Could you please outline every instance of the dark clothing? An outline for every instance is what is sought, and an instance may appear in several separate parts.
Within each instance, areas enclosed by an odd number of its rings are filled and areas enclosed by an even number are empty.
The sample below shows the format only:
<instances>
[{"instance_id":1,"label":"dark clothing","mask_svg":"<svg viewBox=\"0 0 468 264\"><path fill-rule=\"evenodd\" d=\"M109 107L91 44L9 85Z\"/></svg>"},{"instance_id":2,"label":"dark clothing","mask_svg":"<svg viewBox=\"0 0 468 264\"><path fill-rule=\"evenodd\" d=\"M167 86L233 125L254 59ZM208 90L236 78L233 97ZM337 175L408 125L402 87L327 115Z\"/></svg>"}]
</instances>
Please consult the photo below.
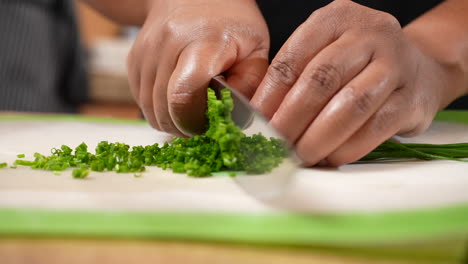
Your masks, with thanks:
<instances>
[{"instance_id":1,"label":"dark clothing","mask_svg":"<svg viewBox=\"0 0 468 264\"><path fill-rule=\"evenodd\" d=\"M86 90L87 86L83 55L80 47L75 15L73 11L73 2L69 0L0 0L0 110L47 112L73 112L77 110L77 105L86 99ZM257 0L268 23L271 35L271 48L270 57L272 58L295 29L316 9L326 5L332 1L312 0ZM403 26L442 1L435 0L418 1L417 4L410 1L396 0L362 0L357 2L372 8L388 12L397 17ZM450 106L468 109L468 99L463 98Z\"/></svg>"},{"instance_id":2,"label":"dark clothing","mask_svg":"<svg viewBox=\"0 0 468 264\"><path fill-rule=\"evenodd\" d=\"M271 42L270 59L272 59L284 43L299 25L303 23L311 14L315 10L328 4L333 1L319 0L256 0L265 17L270 31ZM361 0L356 2L368 7L390 13L397 18L402 26L404 26L416 18L443 1L441 0L428 0L415 2L404 0ZM468 97L464 97L451 104L449 108L468 109Z\"/></svg>"},{"instance_id":3,"label":"dark clothing","mask_svg":"<svg viewBox=\"0 0 468 264\"><path fill-rule=\"evenodd\" d=\"M42 112L73 112L77 110L77 104L85 99L86 83L86 75L84 69L83 57L79 45L79 41L72 1L58 0L0 0L0 110Z\"/></svg>"}]
</instances>

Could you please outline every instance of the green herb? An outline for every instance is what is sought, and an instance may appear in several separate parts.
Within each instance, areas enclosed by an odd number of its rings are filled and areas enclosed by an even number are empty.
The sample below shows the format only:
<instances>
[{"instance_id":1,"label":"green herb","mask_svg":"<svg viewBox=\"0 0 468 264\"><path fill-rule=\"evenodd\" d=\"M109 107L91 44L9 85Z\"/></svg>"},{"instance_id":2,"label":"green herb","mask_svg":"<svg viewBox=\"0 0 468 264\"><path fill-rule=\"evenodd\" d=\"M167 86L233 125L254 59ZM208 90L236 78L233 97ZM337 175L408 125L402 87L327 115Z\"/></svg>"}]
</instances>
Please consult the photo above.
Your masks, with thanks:
<instances>
[{"instance_id":1,"label":"green herb","mask_svg":"<svg viewBox=\"0 0 468 264\"><path fill-rule=\"evenodd\" d=\"M198 177L211 176L214 172L229 171L231 176L237 175L231 171L242 171L253 174L259 174L267 172L278 166L287 155L284 142L275 138L268 139L261 134L257 134L250 137L245 135L232 121L231 114L233 107L233 102L229 89L220 90L221 99L218 99L212 89L208 89L208 108L206 113L208 120L208 128L205 134L195 136L189 139L174 137L172 144L166 143L160 146L156 144L147 146L130 146L123 143L110 143L104 140L98 144L95 150L95 154L88 152L88 147L84 142L74 149L63 144L59 149L53 148L49 157L38 153L34 154L34 161L17 160L14 164L26 166L36 169L50 170L57 172L71 168L75 168L72 173L74 178L86 178L90 171L115 171L119 173L135 173L134 177L140 177L146 166L156 166L166 169L171 169L177 173L186 173L191 176Z\"/></svg>"},{"instance_id":2,"label":"green herb","mask_svg":"<svg viewBox=\"0 0 468 264\"><path fill-rule=\"evenodd\" d=\"M8 166L7 163L0 163L0 168L6 168Z\"/></svg>"},{"instance_id":3,"label":"green herb","mask_svg":"<svg viewBox=\"0 0 468 264\"><path fill-rule=\"evenodd\" d=\"M90 171L86 168L80 168L78 169L74 169L72 172L73 179L74 178L79 179L83 179L87 177L88 176Z\"/></svg>"},{"instance_id":4,"label":"green herb","mask_svg":"<svg viewBox=\"0 0 468 264\"><path fill-rule=\"evenodd\" d=\"M432 160L450 160L468 162L468 160L462 158L468 158L468 143L448 144L425 144L403 143L398 143L390 141L386 141L364 157L360 161L390 160L395 159L409 159Z\"/></svg>"},{"instance_id":5,"label":"green herb","mask_svg":"<svg viewBox=\"0 0 468 264\"><path fill-rule=\"evenodd\" d=\"M19 154L18 153L17 158L25 158L25 154Z\"/></svg>"}]
</instances>

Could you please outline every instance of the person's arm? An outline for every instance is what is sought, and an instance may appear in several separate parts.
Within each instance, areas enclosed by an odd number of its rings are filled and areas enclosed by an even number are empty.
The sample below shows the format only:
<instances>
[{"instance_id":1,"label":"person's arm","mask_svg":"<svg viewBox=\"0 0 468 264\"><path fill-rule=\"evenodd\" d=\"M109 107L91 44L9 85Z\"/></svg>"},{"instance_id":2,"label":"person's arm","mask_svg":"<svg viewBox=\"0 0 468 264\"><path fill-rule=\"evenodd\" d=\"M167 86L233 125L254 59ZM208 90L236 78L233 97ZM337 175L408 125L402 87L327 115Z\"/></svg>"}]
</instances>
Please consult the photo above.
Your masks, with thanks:
<instances>
[{"instance_id":1,"label":"person's arm","mask_svg":"<svg viewBox=\"0 0 468 264\"><path fill-rule=\"evenodd\" d=\"M150 8L150 4L155 1L147 0L81 0L86 3L98 11L102 14L116 22L123 24L133 25L137 25L139 26L143 24Z\"/></svg>"},{"instance_id":2,"label":"person's arm","mask_svg":"<svg viewBox=\"0 0 468 264\"><path fill-rule=\"evenodd\" d=\"M430 57L442 64L447 66L451 89L446 90L446 95L441 103L440 108L441 109L448 105L452 100L460 96L468 94L468 1L464 0L447 0L420 17L405 27L404 31L408 38L423 52Z\"/></svg>"}]
</instances>

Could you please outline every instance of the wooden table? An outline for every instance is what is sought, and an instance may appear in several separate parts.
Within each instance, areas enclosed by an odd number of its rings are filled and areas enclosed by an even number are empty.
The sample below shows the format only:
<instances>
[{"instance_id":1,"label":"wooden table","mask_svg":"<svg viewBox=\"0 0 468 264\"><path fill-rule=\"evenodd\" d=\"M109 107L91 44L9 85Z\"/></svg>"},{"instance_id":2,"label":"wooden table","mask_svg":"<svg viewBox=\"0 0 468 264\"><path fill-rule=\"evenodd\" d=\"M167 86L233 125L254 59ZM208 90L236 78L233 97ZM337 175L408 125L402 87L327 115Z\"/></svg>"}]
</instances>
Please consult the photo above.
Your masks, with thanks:
<instances>
[{"instance_id":1,"label":"wooden table","mask_svg":"<svg viewBox=\"0 0 468 264\"><path fill-rule=\"evenodd\" d=\"M378 252L372 253L366 253L366 257L360 256L359 252L350 252L321 248L301 248L242 245L233 244L171 241L135 240L112 240L98 239L94 240L84 239L2 238L0 242L0 259L2 264L57 264L61 263L74 264L102 264L109 263L113 264L126 263L152 264L156 263L191 264L219 263L234 264L241 263L264 264L278 264L282 263L303 264L317 263L324 264L396 264L417 263L426 264L428 260L419 260L413 257L378 256ZM441 261L433 263L449 263Z\"/></svg>"}]
</instances>

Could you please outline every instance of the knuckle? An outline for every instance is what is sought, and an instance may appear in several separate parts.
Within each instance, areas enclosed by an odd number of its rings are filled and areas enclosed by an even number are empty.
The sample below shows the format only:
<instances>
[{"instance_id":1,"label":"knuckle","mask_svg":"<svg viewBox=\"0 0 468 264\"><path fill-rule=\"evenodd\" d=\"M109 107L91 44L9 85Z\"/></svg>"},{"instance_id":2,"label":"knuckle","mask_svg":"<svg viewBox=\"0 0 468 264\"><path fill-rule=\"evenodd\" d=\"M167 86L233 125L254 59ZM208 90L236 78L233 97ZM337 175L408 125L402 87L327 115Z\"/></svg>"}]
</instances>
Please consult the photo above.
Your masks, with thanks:
<instances>
[{"instance_id":1,"label":"knuckle","mask_svg":"<svg viewBox=\"0 0 468 264\"><path fill-rule=\"evenodd\" d=\"M323 20L324 17L326 17L325 13L327 13L325 7L321 7L323 8L319 8L312 12L306 21L308 23L313 23L315 21L320 20L318 21Z\"/></svg>"},{"instance_id":2,"label":"knuckle","mask_svg":"<svg viewBox=\"0 0 468 264\"><path fill-rule=\"evenodd\" d=\"M294 84L299 76L299 72L296 68L295 64L292 59L277 59L272 62L267 73L268 77L274 82L278 84L283 85L290 87Z\"/></svg>"},{"instance_id":3,"label":"knuckle","mask_svg":"<svg viewBox=\"0 0 468 264\"><path fill-rule=\"evenodd\" d=\"M306 21L306 23L313 27L319 24L322 26L326 26L328 30L334 30L333 35L337 34L336 33L337 27L342 24L342 21L350 14L350 10L356 8L356 5L352 1L346 0L334 0L330 4L316 10L310 15Z\"/></svg>"},{"instance_id":4,"label":"knuckle","mask_svg":"<svg viewBox=\"0 0 468 264\"><path fill-rule=\"evenodd\" d=\"M311 73L303 77L307 78L306 82L310 83L310 87L317 88L323 93L328 94L336 89L341 84L342 74L340 68L332 64L320 64L312 69Z\"/></svg>"},{"instance_id":5,"label":"knuckle","mask_svg":"<svg viewBox=\"0 0 468 264\"><path fill-rule=\"evenodd\" d=\"M223 43L224 46L227 47L235 46L235 40L236 38L231 30L226 29L220 32L219 33L219 39L217 42Z\"/></svg>"},{"instance_id":6,"label":"knuckle","mask_svg":"<svg viewBox=\"0 0 468 264\"><path fill-rule=\"evenodd\" d=\"M401 26L397 18L390 14L385 12L378 11L374 17L373 21L374 27L378 32L389 33L393 33L400 32L401 30Z\"/></svg>"},{"instance_id":7,"label":"knuckle","mask_svg":"<svg viewBox=\"0 0 468 264\"><path fill-rule=\"evenodd\" d=\"M164 37L168 37L173 36L177 34L178 31L179 33L182 27L183 29L183 25L176 19L171 18L171 19L166 20L162 25L161 29L161 33Z\"/></svg>"},{"instance_id":8,"label":"knuckle","mask_svg":"<svg viewBox=\"0 0 468 264\"><path fill-rule=\"evenodd\" d=\"M384 24L391 28L396 28L400 29L401 27L400 23L399 22L396 17L395 17L389 13L385 12L381 12L380 15L381 13L380 22Z\"/></svg>"},{"instance_id":9,"label":"knuckle","mask_svg":"<svg viewBox=\"0 0 468 264\"><path fill-rule=\"evenodd\" d=\"M345 0L336 0L332 2L331 5L332 6L336 9L340 9L344 11L349 12L349 9L350 5L355 4L351 1Z\"/></svg>"},{"instance_id":10,"label":"knuckle","mask_svg":"<svg viewBox=\"0 0 468 264\"><path fill-rule=\"evenodd\" d=\"M298 32L307 34L310 30L315 28L319 25L323 26L332 36L336 35L337 26L337 22L336 13L335 8L331 8L327 6L318 9L313 12L307 19L304 23L299 26Z\"/></svg>"},{"instance_id":11,"label":"knuckle","mask_svg":"<svg viewBox=\"0 0 468 264\"><path fill-rule=\"evenodd\" d=\"M353 2L346 0L334 0L336 1L332 1L329 5L327 5L315 10L308 18L312 20L316 19L321 20L330 18L330 14L336 15L340 15L345 14L349 12L350 7L349 5Z\"/></svg>"},{"instance_id":12,"label":"knuckle","mask_svg":"<svg viewBox=\"0 0 468 264\"><path fill-rule=\"evenodd\" d=\"M354 95L352 99L353 101L353 106L356 112L360 114L364 114L367 113L372 110L374 98L370 90L363 90L365 91L358 92L354 92Z\"/></svg>"},{"instance_id":13,"label":"knuckle","mask_svg":"<svg viewBox=\"0 0 468 264\"><path fill-rule=\"evenodd\" d=\"M372 121L372 133L376 136L381 135L382 131L386 131L390 129L394 126L398 126L399 122L397 116L398 118L398 114L399 110L395 107L389 106L383 108L375 114L375 116Z\"/></svg>"},{"instance_id":14,"label":"knuckle","mask_svg":"<svg viewBox=\"0 0 468 264\"><path fill-rule=\"evenodd\" d=\"M161 131L163 131L169 133L175 133L177 130L174 125L172 121L169 121L165 119L159 119L158 121L158 125Z\"/></svg>"},{"instance_id":15,"label":"knuckle","mask_svg":"<svg viewBox=\"0 0 468 264\"><path fill-rule=\"evenodd\" d=\"M160 131L161 131L161 128L160 128L156 119L154 115L152 105L151 107L146 104L140 104L140 109L143 114L144 118L151 126L152 127Z\"/></svg>"},{"instance_id":16,"label":"knuckle","mask_svg":"<svg viewBox=\"0 0 468 264\"><path fill-rule=\"evenodd\" d=\"M168 101L168 107L175 113L183 112L183 111L192 106L195 97L197 96L194 90L194 88L189 85L183 84L178 84L180 85L176 85L175 89L168 93L167 99Z\"/></svg>"},{"instance_id":17,"label":"knuckle","mask_svg":"<svg viewBox=\"0 0 468 264\"><path fill-rule=\"evenodd\" d=\"M143 101L140 100L140 104L139 105L141 110L147 118L154 114L153 112L153 108L151 104L152 103L150 103Z\"/></svg>"},{"instance_id":18,"label":"knuckle","mask_svg":"<svg viewBox=\"0 0 468 264\"><path fill-rule=\"evenodd\" d=\"M154 108L151 96L147 96L145 93L141 93L138 98L137 101L140 108L146 116L150 115L154 115Z\"/></svg>"},{"instance_id":19,"label":"knuckle","mask_svg":"<svg viewBox=\"0 0 468 264\"><path fill-rule=\"evenodd\" d=\"M428 118L422 118L422 120L419 120L409 129L404 130L399 132L398 135L404 137L414 137L419 135L426 131L429 127L431 123L432 119Z\"/></svg>"},{"instance_id":20,"label":"knuckle","mask_svg":"<svg viewBox=\"0 0 468 264\"><path fill-rule=\"evenodd\" d=\"M193 98L193 94L189 92L182 92L178 91L180 92L173 92L168 95L168 104L171 109L179 109L187 107L190 103L192 98Z\"/></svg>"},{"instance_id":21,"label":"knuckle","mask_svg":"<svg viewBox=\"0 0 468 264\"><path fill-rule=\"evenodd\" d=\"M140 50L141 48L143 52L147 51L145 52L151 51L156 49L157 42L155 38L149 33L146 33L144 37L142 39L140 45Z\"/></svg>"}]
</instances>

